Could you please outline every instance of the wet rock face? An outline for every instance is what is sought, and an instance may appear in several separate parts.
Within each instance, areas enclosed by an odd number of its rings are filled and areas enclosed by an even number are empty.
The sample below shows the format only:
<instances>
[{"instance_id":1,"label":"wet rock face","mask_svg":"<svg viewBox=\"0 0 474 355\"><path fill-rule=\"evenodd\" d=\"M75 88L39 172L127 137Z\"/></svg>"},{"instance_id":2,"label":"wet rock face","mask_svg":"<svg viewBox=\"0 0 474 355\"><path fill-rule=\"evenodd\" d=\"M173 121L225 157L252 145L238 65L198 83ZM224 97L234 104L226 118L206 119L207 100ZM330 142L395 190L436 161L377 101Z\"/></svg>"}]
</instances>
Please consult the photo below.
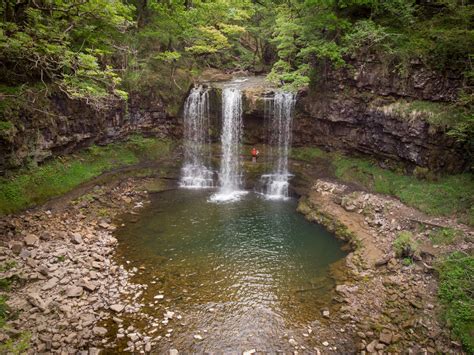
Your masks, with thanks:
<instances>
[{"instance_id":1,"label":"wet rock face","mask_svg":"<svg viewBox=\"0 0 474 355\"><path fill-rule=\"evenodd\" d=\"M456 99L462 82L462 74L449 71L441 74L426 67L419 61L412 61L404 71L393 65L390 67L373 57L369 57L362 60L356 60L352 59L348 60L349 68L340 70L329 73L329 78L335 86L343 84L383 96L387 96L408 97L420 100L439 101L452 101Z\"/></svg>"},{"instance_id":2,"label":"wet rock face","mask_svg":"<svg viewBox=\"0 0 474 355\"><path fill-rule=\"evenodd\" d=\"M395 69L388 71L385 65L369 57L365 62L350 61L351 68L329 72L325 83L304 93L300 93L295 112L295 118L293 122L293 146L319 146L332 150L339 150L373 156L381 160L399 161L410 167L420 166L434 171L455 172L462 171L467 164L462 146L446 134L443 128L435 127L419 117L415 119L400 117L400 113L385 108L401 100L409 101L418 100L438 102L449 102L455 100L461 83L461 77L454 73L439 74L424 67L419 63L412 63L405 77ZM265 117L265 99L271 97L276 89L262 79L253 81L246 87L242 88L243 102L244 140L246 144L268 144L268 129ZM214 137L217 142L220 130L219 119L220 112L219 89L213 89L213 95L216 99L211 103L213 114Z\"/></svg>"},{"instance_id":3,"label":"wet rock face","mask_svg":"<svg viewBox=\"0 0 474 355\"><path fill-rule=\"evenodd\" d=\"M380 158L400 161L409 165L425 167L435 171L459 172L467 165L463 148L444 132L442 128L434 127L422 119L408 119L382 108L400 100L421 100L437 102L449 102L455 100L461 84L461 77L453 73L447 73L443 76L428 69L417 63L412 63L407 75L403 77L395 70L387 71L383 64L374 60L369 59L363 62L351 62L352 68L330 72L325 83L305 94L297 103L297 114L294 123L293 142L295 146L315 145L331 149L336 149L367 154Z\"/></svg>"},{"instance_id":4,"label":"wet rock face","mask_svg":"<svg viewBox=\"0 0 474 355\"><path fill-rule=\"evenodd\" d=\"M169 115L163 102L152 93L146 93L141 96L131 96L128 103L118 103L106 110L97 111L82 101L68 99L63 96L53 96L48 102L48 110L52 112L49 116L39 112L22 112L14 123L16 128L15 134L10 137L0 136L0 176L8 170L20 167L31 161L39 163L50 157L69 153L92 144L104 144L124 138L129 134L143 132L150 136L174 138L181 136L181 121Z\"/></svg>"},{"instance_id":5,"label":"wet rock face","mask_svg":"<svg viewBox=\"0 0 474 355\"><path fill-rule=\"evenodd\" d=\"M313 94L299 102L297 116L294 121L293 136L293 145L298 146L320 146L330 149L336 149L351 152L357 152L385 159L400 161L408 165L425 167L435 171L457 172L462 170L466 164L462 147L453 139L445 134L444 130L432 126L422 119L408 120L372 107L355 95L351 98L340 97L336 91L331 97L319 97Z\"/></svg>"}]
</instances>

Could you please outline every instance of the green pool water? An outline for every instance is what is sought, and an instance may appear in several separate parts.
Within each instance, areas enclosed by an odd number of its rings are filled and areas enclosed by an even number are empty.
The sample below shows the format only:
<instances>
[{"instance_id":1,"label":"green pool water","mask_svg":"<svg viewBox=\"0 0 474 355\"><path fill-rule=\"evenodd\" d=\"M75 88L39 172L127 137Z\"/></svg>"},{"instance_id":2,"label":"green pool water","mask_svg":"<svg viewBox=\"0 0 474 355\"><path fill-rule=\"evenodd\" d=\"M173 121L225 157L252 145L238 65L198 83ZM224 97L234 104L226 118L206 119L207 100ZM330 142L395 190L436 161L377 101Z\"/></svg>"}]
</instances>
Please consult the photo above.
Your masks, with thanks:
<instances>
[{"instance_id":1,"label":"green pool water","mask_svg":"<svg viewBox=\"0 0 474 355\"><path fill-rule=\"evenodd\" d=\"M169 309L182 319L173 318L167 325L160 324L155 334L163 336L155 350L160 352L173 348L183 351L242 351L254 348L263 351L288 350L288 335L297 330L306 328L315 320L320 319L321 308L329 305L333 294L334 282L330 276L330 266L346 255L341 249L342 243L320 226L307 222L296 210L296 200L272 201L253 193L249 193L236 202L223 204L208 202L212 191L174 190L152 195L152 202L135 215L123 216L123 225L116 234L119 240L118 257L121 262L129 262L129 267L141 266L143 270L137 277L138 281L150 285L143 296L144 309L150 315L160 317ZM154 300L156 294L164 294L163 300ZM165 336L169 328L173 329L170 337ZM202 340L194 339L195 334L202 335ZM142 324L148 330L151 324Z\"/></svg>"}]
</instances>

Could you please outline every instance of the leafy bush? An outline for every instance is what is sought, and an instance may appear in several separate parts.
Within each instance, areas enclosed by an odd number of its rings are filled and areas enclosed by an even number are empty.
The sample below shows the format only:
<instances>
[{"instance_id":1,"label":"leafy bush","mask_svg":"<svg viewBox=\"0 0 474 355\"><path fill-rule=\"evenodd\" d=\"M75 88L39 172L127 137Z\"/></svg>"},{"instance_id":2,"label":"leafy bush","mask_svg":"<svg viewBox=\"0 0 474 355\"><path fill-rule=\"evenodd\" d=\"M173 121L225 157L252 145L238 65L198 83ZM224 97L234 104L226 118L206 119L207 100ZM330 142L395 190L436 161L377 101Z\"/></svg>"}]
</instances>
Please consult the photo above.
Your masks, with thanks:
<instances>
[{"instance_id":1,"label":"leafy bush","mask_svg":"<svg viewBox=\"0 0 474 355\"><path fill-rule=\"evenodd\" d=\"M416 241L413 240L413 236L411 232L407 231L403 231L398 234L398 237L394 240L393 244L393 248L397 257L404 258L412 258L418 247Z\"/></svg>"},{"instance_id":2,"label":"leafy bush","mask_svg":"<svg viewBox=\"0 0 474 355\"><path fill-rule=\"evenodd\" d=\"M438 267L440 280L438 294L439 299L444 306L444 318L451 329L455 338L460 339L467 353L474 353L474 257L460 252L455 252L440 263Z\"/></svg>"}]
</instances>

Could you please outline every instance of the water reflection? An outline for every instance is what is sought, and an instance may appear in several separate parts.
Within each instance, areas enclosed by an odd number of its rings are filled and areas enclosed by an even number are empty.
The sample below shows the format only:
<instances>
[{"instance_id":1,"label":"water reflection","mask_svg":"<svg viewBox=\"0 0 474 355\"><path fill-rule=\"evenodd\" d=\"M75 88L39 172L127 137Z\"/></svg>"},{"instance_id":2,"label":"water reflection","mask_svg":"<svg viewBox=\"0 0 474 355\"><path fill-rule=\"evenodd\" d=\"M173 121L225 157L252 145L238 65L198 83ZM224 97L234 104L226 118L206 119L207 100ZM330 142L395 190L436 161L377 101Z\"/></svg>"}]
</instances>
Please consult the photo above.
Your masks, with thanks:
<instances>
[{"instance_id":1,"label":"water reflection","mask_svg":"<svg viewBox=\"0 0 474 355\"><path fill-rule=\"evenodd\" d=\"M162 315L166 308L181 314L183 324L174 329L171 341L163 341L157 351L168 349L171 345L183 351L240 351L257 346L259 350L277 350L289 344L280 337L292 329L306 324L318 318L321 308L329 303L334 283L329 277L329 265L344 256L340 243L321 227L307 222L302 216L296 213L296 200L272 201L251 193L243 197L241 201L231 204L216 204L206 202L211 192L187 190L176 190L155 195L151 204L140 213L135 223L128 223L125 216L126 226L117 231L119 242L119 258L130 261L132 265L143 266L147 269L139 281L149 283L149 288L144 294L145 304L153 304L146 310L153 315ZM153 297L159 293L165 294L164 302L154 302ZM202 334L203 340L198 342L192 337L196 334ZM160 330L164 334L166 327Z\"/></svg>"}]
</instances>

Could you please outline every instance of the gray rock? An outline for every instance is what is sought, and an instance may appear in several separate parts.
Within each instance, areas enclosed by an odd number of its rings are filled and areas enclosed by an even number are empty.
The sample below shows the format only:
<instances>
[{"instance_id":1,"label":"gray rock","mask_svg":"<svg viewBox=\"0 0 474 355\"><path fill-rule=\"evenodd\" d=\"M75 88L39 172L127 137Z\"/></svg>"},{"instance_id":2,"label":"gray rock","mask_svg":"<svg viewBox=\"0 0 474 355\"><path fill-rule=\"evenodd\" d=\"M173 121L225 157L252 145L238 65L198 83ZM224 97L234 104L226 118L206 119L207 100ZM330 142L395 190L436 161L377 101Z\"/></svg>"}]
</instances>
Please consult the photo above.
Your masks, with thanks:
<instances>
[{"instance_id":1,"label":"gray rock","mask_svg":"<svg viewBox=\"0 0 474 355\"><path fill-rule=\"evenodd\" d=\"M96 290L97 286L97 284L93 282L85 280L82 280L81 282L81 286L86 290L90 292L92 292Z\"/></svg>"},{"instance_id":2,"label":"gray rock","mask_svg":"<svg viewBox=\"0 0 474 355\"><path fill-rule=\"evenodd\" d=\"M343 205L344 209L349 212L352 212L356 210L358 208L354 205L349 203L350 204Z\"/></svg>"},{"instance_id":3,"label":"gray rock","mask_svg":"<svg viewBox=\"0 0 474 355\"><path fill-rule=\"evenodd\" d=\"M15 253L16 255L20 254L21 250L22 250L23 244L19 242L14 242L12 243L11 243L10 247L14 254Z\"/></svg>"},{"instance_id":4,"label":"gray rock","mask_svg":"<svg viewBox=\"0 0 474 355\"><path fill-rule=\"evenodd\" d=\"M46 291L51 289L57 286L59 279L55 277L53 277L47 281L41 288L41 290Z\"/></svg>"},{"instance_id":5,"label":"gray rock","mask_svg":"<svg viewBox=\"0 0 474 355\"><path fill-rule=\"evenodd\" d=\"M26 248L22 248L19 254L20 258L22 258L24 260L28 259L31 255L31 252L27 249Z\"/></svg>"},{"instance_id":6,"label":"gray rock","mask_svg":"<svg viewBox=\"0 0 474 355\"><path fill-rule=\"evenodd\" d=\"M391 343L392 339L392 332L386 329L384 329L380 334L379 340L380 342L385 344L388 345Z\"/></svg>"},{"instance_id":7,"label":"gray rock","mask_svg":"<svg viewBox=\"0 0 474 355\"><path fill-rule=\"evenodd\" d=\"M328 309L323 309L322 312L321 311L323 317L328 318L330 317L330 313Z\"/></svg>"},{"instance_id":8,"label":"gray rock","mask_svg":"<svg viewBox=\"0 0 474 355\"><path fill-rule=\"evenodd\" d=\"M26 246L32 247L38 244L39 242L39 238L36 236L32 234L29 234L24 238L24 242Z\"/></svg>"},{"instance_id":9,"label":"gray rock","mask_svg":"<svg viewBox=\"0 0 474 355\"><path fill-rule=\"evenodd\" d=\"M48 276L49 272L48 268L46 266L42 265L40 265L37 269L38 272L44 276Z\"/></svg>"},{"instance_id":10,"label":"gray rock","mask_svg":"<svg viewBox=\"0 0 474 355\"><path fill-rule=\"evenodd\" d=\"M368 344L366 348L369 353L373 353L375 350L376 345L378 344L378 340L374 340Z\"/></svg>"},{"instance_id":11,"label":"gray rock","mask_svg":"<svg viewBox=\"0 0 474 355\"><path fill-rule=\"evenodd\" d=\"M26 264L32 268L33 268L33 269L37 267L37 263L34 259L30 258L29 257L26 261Z\"/></svg>"},{"instance_id":12,"label":"gray rock","mask_svg":"<svg viewBox=\"0 0 474 355\"><path fill-rule=\"evenodd\" d=\"M92 263L92 267L96 269L101 270L103 267L103 263L95 261L93 262Z\"/></svg>"},{"instance_id":13,"label":"gray rock","mask_svg":"<svg viewBox=\"0 0 474 355\"><path fill-rule=\"evenodd\" d=\"M82 244L83 241L82 236L78 233L74 233L72 234L70 239L73 244Z\"/></svg>"},{"instance_id":14,"label":"gray rock","mask_svg":"<svg viewBox=\"0 0 474 355\"><path fill-rule=\"evenodd\" d=\"M102 327L94 327L93 329L93 333L94 335L103 337L104 336L107 334L107 329Z\"/></svg>"},{"instance_id":15,"label":"gray rock","mask_svg":"<svg viewBox=\"0 0 474 355\"><path fill-rule=\"evenodd\" d=\"M178 355L179 353L180 352L176 349L170 349L169 351L169 355Z\"/></svg>"},{"instance_id":16,"label":"gray rock","mask_svg":"<svg viewBox=\"0 0 474 355\"><path fill-rule=\"evenodd\" d=\"M83 293L83 288L79 286L71 286L66 289L66 296L71 298L74 297L80 297Z\"/></svg>"},{"instance_id":17,"label":"gray rock","mask_svg":"<svg viewBox=\"0 0 474 355\"><path fill-rule=\"evenodd\" d=\"M46 241L50 240L51 238L51 233L47 232L43 232L42 234L41 232L40 238L41 240Z\"/></svg>"},{"instance_id":18,"label":"gray rock","mask_svg":"<svg viewBox=\"0 0 474 355\"><path fill-rule=\"evenodd\" d=\"M36 307L43 311L46 311L48 307L48 303L46 303L38 293L29 293L26 298L29 303L35 307Z\"/></svg>"},{"instance_id":19,"label":"gray rock","mask_svg":"<svg viewBox=\"0 0 474 355\"><path fill-rule=\"evenodd\" d=\"M295 346L294 347L298 345L298 344L295 339L291 338L289 339L289 343L291 346Z\"/></svg>"},{"instance_id":20,"label":"gray rock","mask_svg":"<svg viewBox=\"0 0 474 355\"><path fill-rule=\"evenodd\" d=\"M124 305L120 304L113 304L115 305L111 305L110 308L113 311L118 313L122 312L125 307Z\"/></svg>"},{"instance_id":21,"label":"gray rock","mask_svg":"<svg viewBox=\"0 0 474 355\"><path fill-rule=\"evenodd\" d=\"M134 333L129 334L127 335L129 339L133 342L135 342L140 339L139 338L138 334Z\"/></svg>"}]
</instances>

